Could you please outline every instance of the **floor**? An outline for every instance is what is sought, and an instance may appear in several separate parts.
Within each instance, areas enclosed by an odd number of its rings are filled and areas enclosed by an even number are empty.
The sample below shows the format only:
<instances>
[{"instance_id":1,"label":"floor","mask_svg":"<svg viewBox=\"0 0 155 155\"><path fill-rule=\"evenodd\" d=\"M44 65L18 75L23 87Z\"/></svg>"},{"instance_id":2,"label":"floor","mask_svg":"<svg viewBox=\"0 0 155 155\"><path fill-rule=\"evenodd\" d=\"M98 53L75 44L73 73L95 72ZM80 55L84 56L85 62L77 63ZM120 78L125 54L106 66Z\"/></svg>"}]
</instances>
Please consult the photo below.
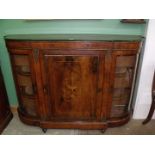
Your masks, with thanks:
<instances>
[{"instance_id":1,"label":"floor","mask_svg":"<svg viewBox=\"0 0 155 155\"><path fill-rule=\"evenodd\" d=\"M110 128L105 131L105 133L101 133L101 131L99 130L82 130L74 129L76 130L70 129L48 129L46 133L43 133L41 129L38 127L29 126L22 123L19 119L17 114L14 114L14 117L10 123L7 127L2 134L5 135L103 135L101 134L108 135L155 135L155 120L150 121L148 124L144 125L142 125L142 120L132 120L127 124L123 126L114 128Z\"/></svg>"}]
</instances>

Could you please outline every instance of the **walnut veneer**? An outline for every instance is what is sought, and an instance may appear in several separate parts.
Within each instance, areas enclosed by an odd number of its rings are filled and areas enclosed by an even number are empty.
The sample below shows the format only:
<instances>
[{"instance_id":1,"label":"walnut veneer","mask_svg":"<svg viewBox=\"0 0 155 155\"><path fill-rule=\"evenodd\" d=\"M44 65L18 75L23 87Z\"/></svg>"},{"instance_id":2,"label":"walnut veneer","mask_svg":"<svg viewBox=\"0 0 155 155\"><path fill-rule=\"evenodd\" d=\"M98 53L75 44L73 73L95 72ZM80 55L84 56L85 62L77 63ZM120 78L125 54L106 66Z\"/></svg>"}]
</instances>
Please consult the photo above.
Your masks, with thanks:
<instances>
[{"instance_id":1,"label":"walnut veneer","mask_svg":"<svg viewBox=\"0 0 155 155\"><path fill-rule=\"evenodd\" d=\"M135 75L139 52L140 40L115 40L104 40L95 41L89 40L76 40L72 41L66 40L19 40L14 39L6 39L6 44L10 55L19 102L19 106L18 111L20 119L26 124L39 126L42 128L68 128L91 129L105 129L108 127L112 127L122 125L129 121L132 112L131 99L134 86Z\"/></svg>"}]
</instances>

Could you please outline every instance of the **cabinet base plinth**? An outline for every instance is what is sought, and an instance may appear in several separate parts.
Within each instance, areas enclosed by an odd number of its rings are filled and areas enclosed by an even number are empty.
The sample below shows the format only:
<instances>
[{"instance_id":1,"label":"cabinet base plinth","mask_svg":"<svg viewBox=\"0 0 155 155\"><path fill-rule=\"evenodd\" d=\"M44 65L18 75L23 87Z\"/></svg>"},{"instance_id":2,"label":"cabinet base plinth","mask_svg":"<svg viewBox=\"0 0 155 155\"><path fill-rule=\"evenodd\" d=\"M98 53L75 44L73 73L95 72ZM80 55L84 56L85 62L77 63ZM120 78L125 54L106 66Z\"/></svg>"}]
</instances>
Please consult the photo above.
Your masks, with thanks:
<instances>
[{"instance_id":1,"label":"cabinet base plinth","mask_svg":"<svg viewBox=\"0 0 155 155\"><path fill-rule=\"evenodd\" d=\"M104 130L104 131L109 127L115 127L120 126L127 123L130 119L130 114L129 114L122 118L112 118L108 120L103 122L101 121L45 121L39 120L25 116L19 109L18 112L21 121L26 124L41 127L43 129L89 129L97 129Z\"/></svg>"}]
</instances>

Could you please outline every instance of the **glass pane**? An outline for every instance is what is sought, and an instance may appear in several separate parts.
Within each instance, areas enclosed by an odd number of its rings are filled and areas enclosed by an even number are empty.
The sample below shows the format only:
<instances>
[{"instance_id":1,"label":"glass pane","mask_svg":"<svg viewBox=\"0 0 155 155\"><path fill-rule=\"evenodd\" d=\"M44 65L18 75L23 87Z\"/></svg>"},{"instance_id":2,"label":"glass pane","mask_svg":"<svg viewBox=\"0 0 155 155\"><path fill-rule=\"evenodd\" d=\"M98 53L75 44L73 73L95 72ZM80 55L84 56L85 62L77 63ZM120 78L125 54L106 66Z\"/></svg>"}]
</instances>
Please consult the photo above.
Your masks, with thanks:
<instances>
[{"instance_id":1,"label":"glass pane","mask_svg":"<svg viewBox=\"0 0 155 155\"><path fill-rule=\"evenodd\" d=\"M36 112L35 101L34 99L28 98L22 96L22 102L24 109L26 113L32 116L36 116Z\"/></svg>"},{"instance_id":2,"label":"glass pane","mask_svg":"<svg viewBox=\"0 0 155 155\"><path fill-rule=\"evenodd\" d=\"M24 73L22 74L30 74L29 58L27 55L14 55L13 58L14 58L15 68L16 72L20 73L20 74Z\"/></svg>"},{"instance_id":3,"label":"glass pane","mask_svg":"<svg viewBox=\"0 0 155 155\"><path fill-rule=\"evenodd\" d=\"M17 80L17 84L20 91L20 103L22 108L25 113L31 116L36 116L36 98L34 92L32 81L32 76L31 72L30 63L29 55L13 55L14 66L16 78Z\"/></svg>"},{"instance_id":4,"label":"glass pane","mask_svg":"<svg viewBox=\"0 0 155 155\"><path fill-rule=\"evenodd\" d=\"M112 104L111 117L119 117L123 115L127 110L128 105L129 103L130 95L132 84L133 77L135 64L136 60L136 56L117 56L116 61L115 78L114 84L113 95Z\"/></svg>"}]
</instances>

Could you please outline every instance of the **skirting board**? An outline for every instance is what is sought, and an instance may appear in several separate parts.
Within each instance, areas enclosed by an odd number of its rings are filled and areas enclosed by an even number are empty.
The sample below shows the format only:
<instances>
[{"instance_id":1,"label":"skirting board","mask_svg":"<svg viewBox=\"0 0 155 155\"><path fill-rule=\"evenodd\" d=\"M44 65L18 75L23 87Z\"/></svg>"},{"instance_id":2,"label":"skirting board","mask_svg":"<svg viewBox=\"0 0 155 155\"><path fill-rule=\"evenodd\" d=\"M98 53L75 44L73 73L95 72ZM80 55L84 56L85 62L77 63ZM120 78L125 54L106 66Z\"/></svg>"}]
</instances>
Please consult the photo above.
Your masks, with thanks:
<instances>
[{"instance_id":1,"label":"skirting board","mask_svg":"<svg viewBox=\"0 0 155 155\"><path fill-rule=\"evenodd\" d=\"M14 115L14 113L17 113L17 106L13 106L11 107L11 111Z\"/></svg>"},{"instance_id":2,"label":"skirting board","mask_svg":"<svg viewBox=\"0 0 155 155\"><path fill-rule=\"evenodd\" d=\"M145 119L147 116L149 112L150 108L151 105L145 104L140 104L136 106L135 107L133 115L133 119ZM155 113L154 111L153 119L155 119Z\"/></svg>"}]
</instances>

